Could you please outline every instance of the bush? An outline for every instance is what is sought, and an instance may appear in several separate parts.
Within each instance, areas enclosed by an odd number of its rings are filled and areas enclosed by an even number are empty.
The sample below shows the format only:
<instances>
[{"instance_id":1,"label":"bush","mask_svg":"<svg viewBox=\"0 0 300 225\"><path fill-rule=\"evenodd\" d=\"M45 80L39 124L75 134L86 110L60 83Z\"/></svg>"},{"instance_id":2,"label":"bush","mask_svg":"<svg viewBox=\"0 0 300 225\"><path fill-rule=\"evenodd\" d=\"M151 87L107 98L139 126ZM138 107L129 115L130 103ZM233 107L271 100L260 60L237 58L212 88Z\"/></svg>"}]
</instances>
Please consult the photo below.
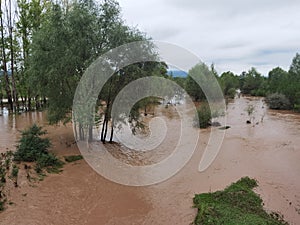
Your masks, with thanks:
<instances>
[{"instance_id":1,"label":"bush","mask_svg":"<svg viewBox=\"0 0 300 225\"><path fill-rule=\"evenodd\" d=\"M14 155L14 161L34 162L38 160L43 154L48 154L48 148L51 146L50 141L48 138L42 138L39 136L45 135L47 131L43 131L41 127L38 127L35 123L33 126L26 130L22 132L22 136L17 147L17 150Z\"/></svg>"},{"instance_id":2,"label":"bush","mask_svg":"<svg viewBox=\"0 0 300 225\"><path fill-rule=\"evenodd\" d=\"M51 154L44 154L39 158L38 159L36 163L36 167L37 166L40 168L53 167L57 168L61 168L61 167L63 164L55 155Z\"/></svg>"},{"instance_id":3,"label":"bush","mask_svg":"<svg viewBox=\"0 0 300 225\"><path fill-rule=\"evenodd\" d=\"M236 94L236 89L234 88L230 88L227 92L227 96L232 99L234 99Z\"/></svg>"},{"instance_id":4,"label":"bush","mask_svg":"<svg viewBox=\"0 0 300 225\"><path fill-rule=\"evenodd\" d=\"M72 162L77 161L83 159L83 156L81 155L72 155L70 156L64 156L65 161L69 163Z\"/></svg>"},{"instance_id":5,"label":"bush","mask_svg":"<svg viewBox=\"0 0 300 225\"><path fill-rule=\"evenodd\" d=\"M258 89L253 90L249 93L253 96L258 96L265 97L266 95L266 91L263 89L260 88Z\"/></svg>"},{"instance_id":6,"label":"bush","mask_svg":"<svg viewBox=\"0 0 300 225\"><path fill-rule=\"evenodd\" d=\"M33 126L26 130L22 132L22 136L19 142L21 144L17 148L17 150L14 155L14 161L32 162L36 162L36 166L35 169L37 173L41 173L43 170L43 168L47 168L47 172L59 172L58 169L62 167L63 163L54 155L48 152L48 149L51 145L49 138L43 138L39 137L47 133L43 131L41 127L38 127L35 123Z\"/></svg>"},{"instance_id":7,"label":"bush","mask_svg":"<svg viewBox=\"0 0 300 225\"><path fill-rule=\"evenodd\" d=\"M14 164L12 170L12 174L11 172L12 177L16 177L15 178L17 177L19 172L19 168Z\"/></svg>"},{"instance_id":8,"label":"bush","mask_svg":"<svg viewBox=\"0 0 300 225\"><path fill-rule=\"evenodd\" d=\"M209 105L205 103L206 104L200 105L200 106L197 110L198 124L196 125L201 127L199 128L206 128L211 125L211 121L212 117L211 112Z\"/></svg>"},{"instance_id":9,"label":"bush","mask_svg":"<svg viewBox=\"0 0 300 225\"><path fill-rule=\"evenodd\" d=\"M268 104L270 109L284 110L291 109L291 105L290 102L286 96L282 94L276 93L270 94L272 95L267 96L266 101Z\"/></svg>"},{"instance_id":10,"label":"bush","mask_svg":"<svg viewBox=\"0 0 300 225\"><path fill-rule=\"evenodd\" d=\"M297 112L300 112L300 104L295 104L294 106L294 110Z\"/></svg>"}]
</instances>

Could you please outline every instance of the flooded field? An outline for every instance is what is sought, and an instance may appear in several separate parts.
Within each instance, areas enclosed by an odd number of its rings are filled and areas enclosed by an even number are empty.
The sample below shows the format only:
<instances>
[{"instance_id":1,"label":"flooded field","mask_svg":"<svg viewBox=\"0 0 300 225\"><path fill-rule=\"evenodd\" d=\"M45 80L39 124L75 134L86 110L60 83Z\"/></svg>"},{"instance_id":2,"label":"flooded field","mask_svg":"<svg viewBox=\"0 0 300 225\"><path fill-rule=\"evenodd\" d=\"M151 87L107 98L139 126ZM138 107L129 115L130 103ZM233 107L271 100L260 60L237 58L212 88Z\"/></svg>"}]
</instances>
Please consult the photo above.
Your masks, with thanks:
<instances>
[{"instance_id":1,"label":"flooded field","mask_svg":"<svg viewBox=\"0 0 300 225\"><path fill-rule=\"evenodd\" d=\"M196 209L192 208L192 199L195 193L199 193L219 190L244 176L248 176L258 180L259 186L256 190L263 198L266 209L282 213L287 221L291 224L300 224L300 114L284 111L275 111L269 110L261 98L240 98L228 104L227 117L227 123L231 128L227 130L220 152L211 166L205 171L200 173L197 169L209 136L209 129L200 131L200 139L196 150L192 158L180 172L165 182L145 187L130 187L117 184L107 180L96 173L84 160L65 165L64 170L61 174L49 175L44 181L31 185L26 182L26 178L21 178L20 187L11 189L9 197L13 202L4 212L0 213L0 224L6 225L21 224L28 224L41 225L48 224L59 225L72 224L77 225L114 224L135 225L166 224L190 225L196 214ZM7 115L0 116L0 152L13 149L18 136L18 131L26 127L34 121L41 125L45 125L53 144L52 151L61 156L65 155L80 154L74 141L71 125L47 126L45 114L36 112L18 115L14 117ZM245 109L251 104L256 108L250 119ZM255 121L251 124L245 124L248 119Z\"/></svg>"}]
</instances>

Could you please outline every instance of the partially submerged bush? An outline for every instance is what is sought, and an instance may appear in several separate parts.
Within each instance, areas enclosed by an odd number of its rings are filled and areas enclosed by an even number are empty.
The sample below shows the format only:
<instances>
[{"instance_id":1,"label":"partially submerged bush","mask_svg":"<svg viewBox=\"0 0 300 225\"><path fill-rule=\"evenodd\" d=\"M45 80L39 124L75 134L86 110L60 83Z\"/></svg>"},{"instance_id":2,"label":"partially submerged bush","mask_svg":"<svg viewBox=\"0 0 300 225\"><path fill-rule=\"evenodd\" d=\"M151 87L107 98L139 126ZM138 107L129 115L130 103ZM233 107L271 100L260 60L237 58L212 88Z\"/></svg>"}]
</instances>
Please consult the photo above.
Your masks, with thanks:
<instances>
[{"instance_id":1,"label":"partially submerged bush","mask_svg":"<svg viewBox=\"0 0 300 225\"><path fill-rule=\"evenodd\" d=\"M22 130L22 135L20 140L19 141L19 145L17 146L17 150L14 154L14 161L34 162L38 160L42 155L47 154L48 154L48 148L51 146L50 141L48 138L42 138L39 136L45 135L47 131L43 131L42 128L35 124L30 127L30 128L23 131Z\"/></svg>"},{"instance_id":2,"label":"partially submerged bush","mask_svg":"<svg viewBox=\"0 0 300 225\"><path fill-rule=\"evenodd\" d=\"M285 95L278 93L274 93L267 96L266 101L268 104L270 109L275 109L282 110L291 109L291 104L289 100Z\"/></svg>"},{"instance_id":3,"label":"partially submerged bush","mask_svg":"<svg viewBox=\"0 0 300 225\"><path fill-rule=\"evenodd\" d=\"M35 124L34 125L22 132L21 140L20 138L19 143L21 143L17 146L17 150L14 154L14 160L19 162L23 161L24 162L36 162L36 168L35 168L38 173L42 172L43 168L47 168L47 171L58 171L57 169L62 167L63 163L54 155L48 152L48 149L51 145L49 138L42 138L39 136L45 135L47 131L41 130L43 129Z\"/></svg>"},{"instance_id":4,"label":"partially submerged bush","mask_svg":"<svg viewBox=\"0 0 300 225\"><path fill-rule=\"evenodd\" d=\"M83 159L83 156L81 155L72 155L70 156L64 156L65 161L69 163L72 162L77 161Z\"/></svg>"},{"instance_id":5,"label":"partially submerged bush","mask_svg":"<svg viewBox=\"0 0 300 225\"><path fill-rule=\"evenodd\" d=\"M232 99L234 99L236 94L236 89L234 88L230 88L227 92L227 96Z\"/></svg>"},{"instance_id":6,"label":"partially submerged bush","mask_svg":"<svg viewBox=\"0 0 300 225\"><path fill-rule=\"evenodd\" d=\"M212 116L211 111L209 105L205 103L206 104L200 105L200 106L197 110L197 115L196 115L198 118L198 122L197 126L200 126L200 128L206 128L210 126L211 124Z\"/></svg>"}]
</instances>

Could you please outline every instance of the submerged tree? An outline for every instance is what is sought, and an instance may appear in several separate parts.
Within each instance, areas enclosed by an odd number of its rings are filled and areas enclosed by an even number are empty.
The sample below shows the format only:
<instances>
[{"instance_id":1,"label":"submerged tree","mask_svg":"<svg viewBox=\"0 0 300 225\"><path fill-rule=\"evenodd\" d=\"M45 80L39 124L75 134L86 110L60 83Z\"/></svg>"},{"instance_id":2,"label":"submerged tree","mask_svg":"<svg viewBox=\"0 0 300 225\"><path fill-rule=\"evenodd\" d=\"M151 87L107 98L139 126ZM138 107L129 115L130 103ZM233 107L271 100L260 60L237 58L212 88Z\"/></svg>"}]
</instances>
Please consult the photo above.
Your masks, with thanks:
<instances>
[{"instance_id":1,"label":"submerged tree","mask_svg":"<svg viewBox=\"0 0 300 225\"><path fill-rule=\"evenodd\" d=\"M5 85L6 98L8 99L8 103L10 107L11 110L13 110L13 103L11 91L10 81L8 76L7 61L7 50L6 52L7 47L6 36L6 32L4 24L4 14L2 9L3 3L3 2L4 1L0 0L0 22L1 28L0 26L1 32L1 59L2 57L1 64L1 70L3 70L3 73Z\"/></svg>"},{"instance_id":2,"label":"submerged tree","mask_svg":"<svg viewBox=\"0 0 300 225\"><path fill-rule=\"evenodd\" d=\"M76 88L82 76L91 63L104 53L118 46L135 41L141 41L146 40L145 35L137 30L126 26L120 16L120 9L118 3L112 0L105 0L99 5L92 1L75 1L67 8L57 4L51 4L41 23L40 28L33 33L32 49L29 58L29 68L27 73L31 88L44 95L49 99L48 116L50 123L56 123L60 121L68 122L71 118L73 100ZM92 132L96 117L101 122L102 126L101 138L104 142L108 134L108 126L112 119L111 110L112 103L118 91L133 80L142 77L158 73L163 67L158 63L137 63L124 68L120 68L119 64L135 55L130 55L129 51L117 60L109 62L109 66L114 74L107 82L102 91L95 96L91 96L87 101L91 102L96 101L101 102L105 102L103 109L102 115L98 115L98 110L97 105L93 110L93 117L85 121L84 116L75 115L75 122L78 128L76 131L80 139L88 138L90 141L93 136ZM152 54L152 47L150 46L143 46L142 50ZM97 83L90 82L86 89L88 93ZM87 112L80 112L84 115ZM112 130L110 140L112 140Z\"/></svg>"}]
</instances>

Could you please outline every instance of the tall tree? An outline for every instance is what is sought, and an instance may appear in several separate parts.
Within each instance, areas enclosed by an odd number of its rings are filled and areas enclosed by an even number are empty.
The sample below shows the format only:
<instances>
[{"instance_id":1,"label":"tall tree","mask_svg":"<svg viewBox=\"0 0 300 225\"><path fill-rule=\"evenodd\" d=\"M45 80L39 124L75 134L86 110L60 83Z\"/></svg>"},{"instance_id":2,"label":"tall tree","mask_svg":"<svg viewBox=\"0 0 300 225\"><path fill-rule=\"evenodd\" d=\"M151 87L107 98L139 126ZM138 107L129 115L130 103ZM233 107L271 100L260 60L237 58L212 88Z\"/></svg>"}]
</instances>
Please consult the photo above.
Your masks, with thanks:
<instances>
[{"instance_id":1,"label":"tall tree","mask_svg":"<svg viewBox=\"0 0 300 225\"><path fill-rule=\"evenodd\" d=\"M300 110L300 55L298 52L294 58L293 58L289 71L289 83L287 87L284 89L286 89L285 93L286 95L289 99L293 106Z\"/></svg>"},{"instance_id":2,"label":"tall tree","mask_svg":"<svg viewBox=\"0 0 300 225\"><path fill-rule=\"evenodd\" d=\"M222 73L219 79L220 84L222 87L224 95L228 95L230 90L231 89L235 89L239 88L239 77L233 74L233 73L229 71L227 72Z\"/></svg>"},{"instance_id":3,"label":"tall tree","mask_svg":"<svg viewBox=\"0 0 300 225\"><path fill-rule=\"evenodd\" d=\"M118 3L112 0L105 0L102 4L98 5L90 0L84 0L80 1L74 1L69 9L65 10L61 5L53 4L41 24L40 28L33 35L32 49L29 61L30 67L28 72L31 86L41 93L45 94L49 100L48 117L51 123L55 123L62 120L66 122L70 120L71 116L74 94L79 81L88 66L97 58L105 52L120 45L134 41L146 40L144 35L137 30L131 28L125 25L120 16L120 9ZM104 140L108 133L108 125L111 120L110 111L115 91L127 84L130 80L128 74L135 74L135 79L141 69L150 70L143 64L139 64L123 70L116 71L116 75L110 80L105 88L106 92L101 94L99 98L107 103L102 123ZM88 123L78 120L79 130L77 132L82 139L88 136L91 140L94 121L88 121ZM89 134L85 135L84 128L89 130Z\"/></svg>"},{"instance_id":4,"label":"tall tree","mask_svg":"<svg viewBox=\"0 0 300 225\"><path fill-rule=\"evenodd\" d=\"M13 110L13 104L11 91L10 84L10 80L8 76L7 62L6 43L5 31L3 13L3 2L4 1L0 0L0 6L1 10L0 15L0 22L1 28L0 26L1 32L1 52L2 64L1 68L3 69L3 73L4 77L5 85L6 96L8 100L8 104L9 104L11 110Z\"/></svg>"},{"instance_id":5,"label":"tall tree","mask_svg":"<svg viewBox=\"0 0 300 225\"><path fill-rule=\"evenodd\" d=\"M284 93L284 90L286 86L289 83L288 78L288 72L279 67L276 67L269 72L268 77L268 86L269 84L268 91L271 93Z\"/></svg>"},{"instance_id":6,"label":"tall tree","mask_svg":"<svg viewBox=\"0 0 300 225\"><path fill-rule=\"evenodd\" d=\"M14 40L13 37L14 22L13 16L14 16L12 11L13 9L11 0L9 0L8 6L8 10L7 17L9 34L9 38L10 48L9 46L10 54L10 69L11 75L12 89L12 93L14 105L13 109L16 110L18 107L18 95L16 87L15 69L14 66L15 62L14 59L15 55L13 41Z\"/></svg>"},{"instance_id":7,"label":"tall tree","mask_svg":"<svg viewBox=\"0 0 300 225\"><path fill-rule=\"evenodd\" d=\"M249 94L256 95L256 93L255 92L259 90L263 85L265 80L262 76L255 68L251 68L248 72L243 72L240 78L241 91L245 94Z\"/></svg>"},{"instance_id":8,"label":"tall tree","mask_svg":"<svg viewBox=\"0 0 300 225\"><path fill-rule=\"evenodd\" d=\"M17 23L17 33L21 47L22 56L19 65L21 66L20 71L20 79L19 92L22 98L23 99L27 100L27 109L31 111L31 99L35 93L31 89L29 83L29 77L30 75L28 70L30 65L28 61L29 59L29 55L31 50L32 34L40 28L41 22L48 8L49 2L48 0L18 0L18 13L19 19Z\"/></svg>"}]
</instances>

